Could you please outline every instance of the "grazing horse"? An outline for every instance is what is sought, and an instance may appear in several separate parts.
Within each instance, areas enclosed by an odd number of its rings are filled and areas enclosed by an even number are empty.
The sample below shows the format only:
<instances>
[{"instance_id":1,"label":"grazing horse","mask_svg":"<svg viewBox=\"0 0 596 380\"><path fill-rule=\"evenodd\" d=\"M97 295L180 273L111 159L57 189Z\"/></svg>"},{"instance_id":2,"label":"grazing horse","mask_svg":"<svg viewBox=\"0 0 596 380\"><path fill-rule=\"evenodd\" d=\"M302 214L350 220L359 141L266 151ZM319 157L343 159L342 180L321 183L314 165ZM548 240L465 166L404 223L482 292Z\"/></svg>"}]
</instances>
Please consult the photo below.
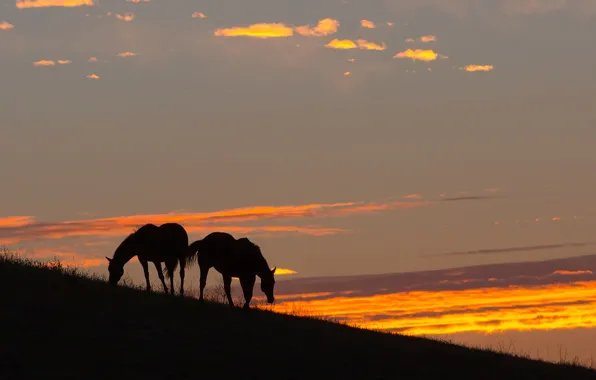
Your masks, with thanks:
<instances>
[{"instance_id":1,"label":"grazing horse","mask_svg":"<svg viewBox=\"0 0 596 380\"><path fill-rule=\"evenodd\" d=\"M184 287L185 267L187 262L188 244L188 234L180 224L174 223L167 223L158 227L153 224L146 224L130 235L118 246L112 258L105 257L109 262L109 283L113 285L117 284L124 273L124 265L136 255L143 268L146 281L147 292L151 290L149 277L148 262L153 262L163 286L164 292L168 294L161 263L165 263L166 274L170 281L172 296L174 292L174 271L180 262L180 294L184 296Z\"/></svg>"},{"instance_id":2,"label":"grazing horse","mask_svg":"<svg viewBox=\"0 0 596 380\"><path fill-rule=\"evenodd\" d=\"M197 256L197 261L200 267L200 295L199 300L203 302L203 294L209 270L212 266L223 275L224 287L229 304L234 307L231 295L231 282L233 277L239 278L245 299L244 308L248 309L253 295L253 288L258 275L261 280L261 290L266 294L268 303L274 303L274 275L276 268L271 269L262 254L259 246L253 243L247 238L235 239L232 235L222 232L214 232L201 239L190 244L188 257Z\"/></svg>"}]
</instances>

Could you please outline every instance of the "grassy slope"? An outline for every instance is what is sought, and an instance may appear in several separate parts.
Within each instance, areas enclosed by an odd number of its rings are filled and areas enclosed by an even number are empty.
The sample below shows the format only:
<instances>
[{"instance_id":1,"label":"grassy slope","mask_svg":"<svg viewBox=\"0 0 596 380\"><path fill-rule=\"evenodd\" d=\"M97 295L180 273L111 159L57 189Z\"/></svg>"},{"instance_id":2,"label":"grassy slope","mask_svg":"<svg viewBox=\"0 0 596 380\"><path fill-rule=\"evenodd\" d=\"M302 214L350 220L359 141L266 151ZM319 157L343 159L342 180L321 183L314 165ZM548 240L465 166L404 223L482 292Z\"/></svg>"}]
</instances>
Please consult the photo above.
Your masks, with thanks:
<instances>
[{"instance_id":1,"label":"grassy slope","mask_svg":"<svg viewBox=\"0 0 596 380\"><path fill-rule=\"evenodd\" d=\"M596 371L574 366L552 364L422 339L362 330L319 320L281 315L258 310L232 310L226 305L207 303L203 305L192 299L173 298L122 287L114 289L103 282L64 274L59 270L32 267L0 258L0 379L44 378L81 379L127 378L132 379L224 379L429 379L454 377L459 380L470 379L596 379Z\"/></svg>"}]
</instances>

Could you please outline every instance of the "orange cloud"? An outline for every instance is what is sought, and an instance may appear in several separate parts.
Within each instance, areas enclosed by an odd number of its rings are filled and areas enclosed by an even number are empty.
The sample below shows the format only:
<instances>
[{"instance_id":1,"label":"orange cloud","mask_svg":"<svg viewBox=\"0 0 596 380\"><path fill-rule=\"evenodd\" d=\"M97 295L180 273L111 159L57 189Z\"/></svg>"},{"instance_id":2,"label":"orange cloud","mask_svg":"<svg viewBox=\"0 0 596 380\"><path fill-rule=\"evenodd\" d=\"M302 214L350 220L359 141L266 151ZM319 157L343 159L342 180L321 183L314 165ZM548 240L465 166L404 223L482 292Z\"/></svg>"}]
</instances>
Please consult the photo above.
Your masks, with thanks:
<instances>
[{"instance_id":1,"label":"orange cloud","mask_svg":"<svg viewBox=\"0 0 596 380\"><path fill-rule=\"evenodd\" d=\"M345 73L344 71L344 76L350 76L351 74L351 72L347 71Z\"/></svg>"},{"instance_id":2,"label":"orange cloud","mask_svg":"<svg viewBox=\"0 0 596 380\"><path fill-rule=\"evenodd\" d=\"M355 42L357 42L359 48L365 50L374 50L381 51L386 49L386 45L384 42L380 45L377 44L363 39L359 39Z\"/></svg>"},{"instance_id":3,"label":"orange cloud","mask_svg":"<svg viewBox=\"0 0 596 380\"><path fill-rule=\"evenodd\" d=\"M405 199L420 199L423 197L419 194L410 194L403 197Z\"/></svg>"},{"instance_id":4,"label":"orange cloud","mask_svg":"<svg viewBox=\"0 0 596 380\"><path fill-rule=\"evenodd\" d=\"M94 79L95 80L100 79L100 78L97 74L93 73L91 74L86 76L86 78L90 79Z\"/></svg>"},{"instance_id":5,"label":"orange cloud","mask_svg":"<svg viewBox=\"0 0 596 380\"><path fill-rule=\"evenodd\" d=\"M0 217L0 228L11 227L20 227L28 225L34 223L34 217L28 216L10 216L8 217Z\"/></svg>"},{"instance_id":6,"label":"orange cloud","mask_svg":"<svg viewBox=\"0 0 596 380\"><path fill-rule=\"evenodd\" d=\"M293 270L284 268L277 268L275 272L275 276L282 275L286 275L297 274L297 272Z\"/></svg>"},{"instance_id":7,"label":"orange cloud","mask_svg":"<svg viewBox=\"0 0 596 380\"><path fill-rule=\"evenodd\" d=\"M118 56L125 58L126 57L133 57L137 55L136 53L130 52L126 51L128 52L123 52L118 54Z\"/></svg>"},{"instance_id":8,"label":"orange cloud","mask_svg":"<svg viewBox=\"0 0 596 380\"><path fill-rule=\"evenodd\" d=\"M492 71L494 68L494 66L490 65L468 65L464 67L464 70L468 72L474 72L481 71L485 72Z\"/></svg>"},{"instance_id":9,"label":"orange cloud","mask_svg":"<svg viewBox=\"0 0 596 380\"><path fill-rule=\"evenodd\" d=\"M420 37L420 41L424 43L435 42L437 41L436 36L431 35L428 35Z\"/></svg>"},{"instance_id":10,"label":"orange cloud","mask_svg":"<svg viewBox=\"0 0 596 380\"><path fill-rule=\"evenodd\" d=\"M14 25L9 23L5 21L1 21L3 22L0 22L0 30L9 30L14 28Z\"/></svg>"},{"instance_id":11,"label":"orange cloud","mask_svg":"<svg viewBox=\"0 0 596 380\"><path fill-rule=\"evenodd\" d=\"M386 22L387 26L391 27L392 26L395 24L392 22L387 22L387 24Z\"/></svg>"},{"instance_id":12,"label":"orange cloud","mask_svg":"<svg viewBox=\"0 0 596 380\"><path fill-rule=\"evenodd\" d=\"M557 270L552 273L555 275L579 275L588 274L592 274L594 273L590 270L577 270L573 271L567 270Z\"/></svg>"},{"instance_id":13,"label":"orange cloud","mask_svg":"<svg viewBox=\"0 0 596 380\"><path fill-rule=\"evenodd\" d=\"M198 18L203 19L208 17L204 14L205 13L200 12L193 12L192 14L192 18Z\"/></svg>"},{"instance_id":14,"label":"orange cloud","mask_svg":"<svg viewBox=\"0 0 596 380\"><path fill-rule=\"evenodd\" d=\"M405 50L407 51L400 52L396 54L393 58L399 58L403 59L404 58L411 59L414 61L418 60L427 62L436 60L439 55L432 50L424 50L418 49L414 50L410 49Z\"/></svg>"},{"instance_id":15,"label":"orange cloud","mask_svg":"<svg viewBox=\"0 0 596 380\"><path fill-rule=\"evenodd\" d=\"M362 26L360 27L372 29L375 28L375 24L371 21L367 20L361 20L360 25Z\"/></svg>"},{"instance_id":16,"label":"orange cloud","mask_svg":"<svg viewBox=\"0 0 596 380\"><path fill-rule=\"evenodd\" d=\"M298 205L299 206L256 206L211 212L197 213L184 212L164 214L152 214L125 216L107 218L79 220L51 223L39 223L31 219L18 220L19 226L0 227L0 243L9 244L26 240L43 239L58 239L71 236L124 236L130 233L133 228L147 223L162 224L170 222L182 223L188 231L205 233L220 230L242 233L299 233L320 236L341 233L343 229L316 226L272 225L237 225L237 223L273 220L336 217L340 217L373 212L421 207L428 205L431 202L390 202L386 203L364 202L345 202L343 203Z\"/></svg>"},{"instance_id":17,"label":"orange cloud","mask_svg":"<svg viewBox=\"0 0 596 380\"><path fill-rule=\"evenodd\" d=\"M98 62L98 59L95 57L90 57L88 60L88 62L92 62L93 63Z\"/></svg>"},{"instance_id":18,"label":"orange cloud","mask_svg":"<svg viewBox=\"0 0 596 380\"><path fill-rule=\"evenodd\" d=\"M324 46L330 48L343 50L352 49L372 50L376 50L381 51L386 49L385 42L380 45L363 39L359 39L355 41L344 39L346 40L334 39Z\"/></svg>"},{"instance_id":19,"label":"orange cloud","mask_svg":"<svg viewBox=\"0 0 596 380\"><path fill-rule=\"evenodd\" d=\"M135 19L135 14L130 12L128 12L124 14L125 15L117 14L115 16L116 18L123 21L129 22Z\"/></svg>"},{"instance_id":20,"label":"orange cloud","mask_svg":"<svg viewBox=\"0 0 596 380\"><path fill-rule=\"evenodd\" d=\"M247 27L237 27L218 29L214 32L214 36L236 37L243 36L263 39L285 37L293 36L293 29L282 23L261 23L257 24L254 24Z\"/></svg>"},{"instance_id":21,"label":"orange cloud","mask_svg":"<svg viewBox=\"0 0 596 380\"><path fill-rule=\"evenodd\" d=\"M51 7L68 7L91 6L95 5L93 0L16 0L16 7L20 9L34 8Z\"/></svg>"},{"instance_id":22,"label":"orange cloud","mask_svg":"<svg viewBox=\"0 0 596 380\"><path fill-rule=\"evenodd\" d=\"M337 318L361 327L375 329L386 329L406 334L417 335L447 334L463 332L482 332L486 333L511 330L521 331L534 330L569 329L584 327L596 327L594 312L596 305L596 281L555 284L532 287L484 288L449 291L417 291L388 294L381 294L365 297L339 297L310 300L297 300L290 303L282 302L271 307L274 311L291 313L293 309L307 310L311 313Z\"/></svg>"},{"instance_id":23,"label":"orange cloud","mask_svg":"<svg viewBox=\"0 0 596 380\"><path fill-rule=\"evenodd\" d=\"M326 18L319 21L316 27L313 28L309 25L299 26L294 29L299 34L305 36L325 36L333 34L337 32L340 25L339 21L330 18Z\"/></svg>"},{"instance_id":24,"label":"orange cloud","mask_svg":"<svg viewBox=\"0 0 596 380\"><path fill-rule=\"evenodd\" d=\"M150 2L150 0L125 0L128 2L135 3L139 3Z\"/></svg>"},{"instance_id":25,"label":"orange cloud","mask_svg":"<svg viewBox=\"0 0 596 380\"><path fill-rule=\"evenodd\" d=\"M355 42L351 40L346 40L334 39L324 46L328 48L339 49L343 50L348 49L355 49L358 47L356 43Z\"/></svg>"},{"instance_id":26,"label":"orange cloud","mask_svg":"<svg viewBox=\"0 0 596 380\"><path fill-rule=\"evenodd\" d=\"M57 60L57 63L61 65L66 65L72 63L72 61L70 60Z\"/></svg>"},{"instance_id":27,"label":"orange cloud","mask_svg":"<svg viewBox=\"0 0 596 380\"><path fill-rule=\"evenodd\" d=\"M39 60L41 61L34 62L33 65L38 67L45 66L55 66L56 63L52 60Z\"/></svg>"}]
</instances>

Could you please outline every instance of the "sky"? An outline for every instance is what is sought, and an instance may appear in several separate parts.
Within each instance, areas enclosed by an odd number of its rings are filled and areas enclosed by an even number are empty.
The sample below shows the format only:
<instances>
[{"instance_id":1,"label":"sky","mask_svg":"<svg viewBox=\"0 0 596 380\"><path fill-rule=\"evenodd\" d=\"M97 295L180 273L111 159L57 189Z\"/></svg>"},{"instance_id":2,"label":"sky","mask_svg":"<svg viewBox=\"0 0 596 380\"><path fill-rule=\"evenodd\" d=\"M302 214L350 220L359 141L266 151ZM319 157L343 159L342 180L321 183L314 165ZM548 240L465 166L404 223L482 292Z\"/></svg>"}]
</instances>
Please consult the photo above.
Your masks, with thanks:
<instances>
[{"instance_id":1,"label":"sky","mask_svg":"<svg viewBox=\"0 0 596 380\"><path fill-rule=\"evenodd\" d=\"M0 244L33 258L60 261L106 275L107 261L123 238L144 223L181 222L193 242L216 230L257 242L271 266L281 267L276 288L279 312L295 306L373 328L451 339L461 343L494 346L516 341L515 350L554 360L560 359L559 344L586 361L594 355L596 288L595 227L596 111L593 107L596 3L591 0L429 0L333 1L225 0L214 2L148 0L1 0L0 7L0 171L3 195L0 199ZM140 264L132 260L125 268L127 277L140 284L143 280ZM187 276L187 287L199 285L196 267ZM215 285L221 277L212 270L208 282ZM151 268L151 281L157 289L158 278Z\"/></svg>"}]
</instances>

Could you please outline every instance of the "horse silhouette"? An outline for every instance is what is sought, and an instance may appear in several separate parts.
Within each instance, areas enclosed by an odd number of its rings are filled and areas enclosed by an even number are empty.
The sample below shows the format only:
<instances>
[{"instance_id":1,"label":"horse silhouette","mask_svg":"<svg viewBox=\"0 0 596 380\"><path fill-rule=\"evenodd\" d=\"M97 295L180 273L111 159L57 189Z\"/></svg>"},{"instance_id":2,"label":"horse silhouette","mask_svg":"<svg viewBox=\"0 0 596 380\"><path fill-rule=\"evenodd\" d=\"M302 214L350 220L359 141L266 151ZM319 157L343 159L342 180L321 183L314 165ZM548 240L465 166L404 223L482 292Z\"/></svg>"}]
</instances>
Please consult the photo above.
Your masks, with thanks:
<instances>
[{"instance_id":1,"label":"horse silhouette","mask_svg":"<svg viewBox=\"0 0 596 380\"><path fill-rule=\"evenodd\" d=\"M171 294L174 295L174 271L180 262L180 294L184 296L184 287L185 267L188 260L188 234L180 224L174 223L167 223L158 227L153 224L146 224L130 235L118 246L112 258L106 257L109 262L109 283L116 286L124 273L124 265L136 255L143 268L146 281L147 292L151 290L149 277L148 262L153 262L166 294L168 294L168 289L165 281L161 263L165 263L166 275L170 280Z\"/></svg>"},{"instance_id":2,"label":"horse silhouette","mask_svg":"<svg viewBox=\"0 0 596 380\"><path fill-rule=\"evenodd\" d=\"M200 295L199 300L203 302L203 294L209 270L213 267L222 274L224 282L224 288L229 304L234 307L231 295L231 285L232 277L239 278L245 300L244 308L248 308L253 295L253 288L258 275L261 280L261 290L266 294L268 303L274 303L274 275L276 268L271 269L262 254L259 246L253 243L247 238L236 239L230 234L223 232L213 232L203 238L192 243L189 247L189 257L197 256L197 261L200 268Z\"/></svg>"}]
</instances>

